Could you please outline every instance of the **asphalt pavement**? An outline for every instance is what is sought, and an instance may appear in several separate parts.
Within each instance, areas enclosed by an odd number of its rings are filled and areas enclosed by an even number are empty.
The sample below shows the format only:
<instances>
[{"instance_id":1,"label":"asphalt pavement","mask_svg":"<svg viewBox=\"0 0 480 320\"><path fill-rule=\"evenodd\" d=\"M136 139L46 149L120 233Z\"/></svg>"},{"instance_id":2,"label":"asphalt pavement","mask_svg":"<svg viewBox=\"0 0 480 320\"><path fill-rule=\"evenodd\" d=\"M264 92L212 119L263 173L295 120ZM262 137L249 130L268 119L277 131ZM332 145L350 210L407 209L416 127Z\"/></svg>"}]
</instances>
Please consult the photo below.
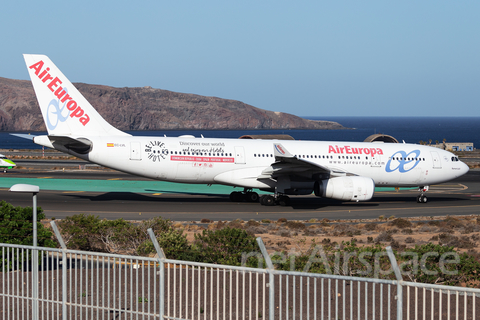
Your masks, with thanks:
<instances>
[{"instance_id":1,"label":"asphalt pavement","mask_svg":"<svg viewBox=\"0 0 480 320\"><path fill-rule=\"evenodd\" d=\"M417 191L412 189L396 191L392 189L378 188L372 200L367 202L345 202L308 196L291 196L291 206L263 206L258 203L238 202L229 202L229 192L237 190L231 187L168 183L134 176L111 170L88 169L80 170L73 165L64 170L61 165L54 170L38 166L32 169L13 169L5 174L0 175L0 199L11 203L16 206L31 206L32 200L28 194L15 193L7 191L11 186L18 183L34 184L40 186L40 192L37 197L38 204L44 211L48 218L60 218L81 213L97 215L102 218L113 219L122 218L130 220L141 220L159 216L178 221L198 221L205 218L215 220L253 219L257 220L266 219L275 220L282 218L301 220L318 219L372 219L381 216L407 217L480 214L480 169L472 170L462 177L444 184L431 186L428 194L428 203L419 205L416 201Z\"/></svg>"}]
</instances>

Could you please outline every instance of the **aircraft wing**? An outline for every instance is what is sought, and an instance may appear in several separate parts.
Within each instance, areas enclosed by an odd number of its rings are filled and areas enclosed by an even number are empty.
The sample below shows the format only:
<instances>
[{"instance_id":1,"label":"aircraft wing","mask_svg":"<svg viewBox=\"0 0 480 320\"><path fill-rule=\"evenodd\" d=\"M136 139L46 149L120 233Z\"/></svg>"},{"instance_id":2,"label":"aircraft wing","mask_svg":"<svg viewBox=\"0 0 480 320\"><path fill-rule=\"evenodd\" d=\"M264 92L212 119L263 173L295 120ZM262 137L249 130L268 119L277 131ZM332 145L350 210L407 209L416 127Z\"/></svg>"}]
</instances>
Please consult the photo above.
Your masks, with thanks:
<instances>
[{"instance_id":1,"label":"aircraft wing","mask_svg":"<svg viewBox=\"0 0 480 320\"><path fill-rule=\"evenodd\" d=\"M304 159L300 159L290 153L284 146L279 143L274 143L274 150L275 162L269 167L262 171L262 174L258 177L259 179L270 178L274 178L285 175L291 175L312 176L310 177L317 180L336 176L354 175L347 172L333 168L326 167Z\"/></svg>"}]
</instances>

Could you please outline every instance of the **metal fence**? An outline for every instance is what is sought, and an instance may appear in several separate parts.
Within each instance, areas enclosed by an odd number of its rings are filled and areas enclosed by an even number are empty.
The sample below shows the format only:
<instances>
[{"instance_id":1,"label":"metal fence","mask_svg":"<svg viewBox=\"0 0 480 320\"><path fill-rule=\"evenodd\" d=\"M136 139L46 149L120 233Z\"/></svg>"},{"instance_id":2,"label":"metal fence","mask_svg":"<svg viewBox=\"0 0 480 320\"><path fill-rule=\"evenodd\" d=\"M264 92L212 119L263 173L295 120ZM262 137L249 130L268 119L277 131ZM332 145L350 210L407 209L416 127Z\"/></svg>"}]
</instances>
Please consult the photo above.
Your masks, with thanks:
<instances>
[{"instance_id":1,"label":"metal fence","mask_svg":"<svg viewBox=\"0 0 480 320\"><path fill-rule=\"evenodd\" d=\"M1 244L0 319L225 319L438 319L477 319L476 310L480 310L480 290L460 287L441 286L402 281L393 253L389 255L398 280L388 280L274 270L273 265L260 238L258 242L267 265L267 269L228 266L171 260L166 259L151 230L150 235L158 253L158 258L151 258L67 250L53 222L54 229L61 245L61 249Z\"/></svg>"}]
</instances>

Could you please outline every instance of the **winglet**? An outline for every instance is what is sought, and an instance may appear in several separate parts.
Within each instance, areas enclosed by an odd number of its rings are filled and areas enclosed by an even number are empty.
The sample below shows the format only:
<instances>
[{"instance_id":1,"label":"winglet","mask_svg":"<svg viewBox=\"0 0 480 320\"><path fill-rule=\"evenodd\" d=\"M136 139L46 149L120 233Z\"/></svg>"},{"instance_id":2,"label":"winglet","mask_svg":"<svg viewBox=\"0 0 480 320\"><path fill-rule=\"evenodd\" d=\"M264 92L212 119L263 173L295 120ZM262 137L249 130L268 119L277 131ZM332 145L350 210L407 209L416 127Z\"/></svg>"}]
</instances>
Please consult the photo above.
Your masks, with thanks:
<instances>
[{"instance_id":1,"label":"winglet","mask_svg":"<svg viewBox=\"0 0 480 320\"><path fill-rule=\"evenodd\" d=\"M284 146L279 143L274 143L274 154L277 159L277 157L284 158L294 158L294 157Z\"/></svg>"}]
</instances>

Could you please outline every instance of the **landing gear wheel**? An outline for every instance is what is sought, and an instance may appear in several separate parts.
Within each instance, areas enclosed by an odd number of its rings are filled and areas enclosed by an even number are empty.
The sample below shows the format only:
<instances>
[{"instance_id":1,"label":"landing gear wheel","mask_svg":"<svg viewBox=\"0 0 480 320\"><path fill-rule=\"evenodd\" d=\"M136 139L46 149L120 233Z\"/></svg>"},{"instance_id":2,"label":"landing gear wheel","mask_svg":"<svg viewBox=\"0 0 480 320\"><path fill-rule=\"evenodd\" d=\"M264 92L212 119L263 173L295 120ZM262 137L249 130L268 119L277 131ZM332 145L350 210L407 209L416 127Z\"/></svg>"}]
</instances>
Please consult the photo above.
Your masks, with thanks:
<instances>
[{"instance_id":1,"label":"landing gear wheel","mask_svg":"<svg viewBox=\"0 0 480 320\"><path fill-rule=\"evenodd\" d=\"M257 202L259 201L259 197L258 193L254 192L247 192L246 195L246 200L250 202Z\"/></svg>"},{"instance_id":2,"label":"landing gear wheel","mask_svg":"<svg viewBox=\"0 0 480 320\"><path fill-rule=\"evenodd\" d=\"M417 203L427 203L428 200L426 196L424 195L420 195L418 196L417 197Z\"/></svg>"},{"instance_id":3,"label":"landing gear wheel","mask_svg":"<svg viewBox=\"0 0 480 320\"><path fill-rule=\"evenodd\" d=\"M230 200L233 202L239 202L243 201L244 197L244 194L241 192L235 191L230 194Z\"/></svg>"},{"instance_id":4,"label":"landing gear wheel","mask_svg":"<svg viewBox=\"0 0 480 320\"><path fill-rule=\"evenodd\" d=\"M268 195L264 195L260 196L260 197L259 201L261 205L265 205L264 201L267 196Z\"/></svg>"},{"instance_id":5,"label":"landing gear wheel","mask_svg":"<svg viewBox=\"0 0 480 320\"><path fill-rule=\"evenodd\" d=\"M289 206L290 204L290 198L287 196L286 196L283 195L278 198L278 202L280 206Z\"/></svg>"},{"instance_id":6,"label":"landing gear wheel","mask_svg":"<svg viewBox=\"0 0 480 320\"><path fill-rule=\"evenodd\" d=\"M269 206L274 206L275 204L275 200L273 196L269 195L264 195L260 198L260 202L262 205Z\"/></svg>"}]
</instances>

